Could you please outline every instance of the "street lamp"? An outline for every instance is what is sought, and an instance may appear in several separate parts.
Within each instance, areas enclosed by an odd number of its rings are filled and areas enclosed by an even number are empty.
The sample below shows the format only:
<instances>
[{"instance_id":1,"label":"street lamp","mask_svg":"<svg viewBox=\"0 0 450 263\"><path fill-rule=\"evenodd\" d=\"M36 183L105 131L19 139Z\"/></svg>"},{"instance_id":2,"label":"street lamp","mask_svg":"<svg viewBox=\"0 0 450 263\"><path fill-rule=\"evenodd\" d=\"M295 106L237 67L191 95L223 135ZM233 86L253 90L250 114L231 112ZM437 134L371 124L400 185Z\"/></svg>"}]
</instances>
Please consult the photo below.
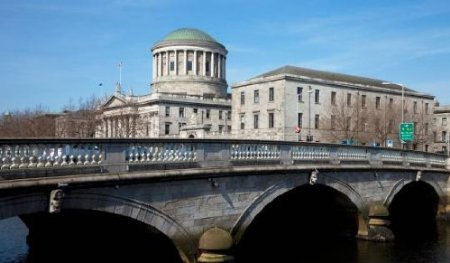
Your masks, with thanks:
<instances>
[{"instance_id":1,"label":"street lamp","mask_svg":"<svg viewBox=\"0 0 450 263\"><path fill-rule=\"evenodd\" d=\"M386 85L396 85L401 87L402 88L401 97L401 124L405 123L404 122L404 92L405 86L403 84L395 83L386 82L382 82L381 84ZM401 141L402 148L402 150L405 142L402 139Z\"/></svg>"},{"instance_id":2,"label":"street lamp","mask_svg":"<svg viewBox=\"0 0 450 263\"><path fill-rule=\"evenodd\" d=\"M404 90L405 86L403 84L387 82L383 82L380 84L387 85L396 85L401 87L402 88L401 97L401 123L404 123Z\"/></svg>"},{"instance_id":3,"label":"street lamp","mask_svg":"<svg viewBox=\"0 0 450 263\"><path fill-rule=\"evenodd\" d=\"M311 130L311 94L313 91L310 85L308 91L308 98L309 96L308 103L308 132L307 141L312 141Z\"/></svg>"}]
</instances>

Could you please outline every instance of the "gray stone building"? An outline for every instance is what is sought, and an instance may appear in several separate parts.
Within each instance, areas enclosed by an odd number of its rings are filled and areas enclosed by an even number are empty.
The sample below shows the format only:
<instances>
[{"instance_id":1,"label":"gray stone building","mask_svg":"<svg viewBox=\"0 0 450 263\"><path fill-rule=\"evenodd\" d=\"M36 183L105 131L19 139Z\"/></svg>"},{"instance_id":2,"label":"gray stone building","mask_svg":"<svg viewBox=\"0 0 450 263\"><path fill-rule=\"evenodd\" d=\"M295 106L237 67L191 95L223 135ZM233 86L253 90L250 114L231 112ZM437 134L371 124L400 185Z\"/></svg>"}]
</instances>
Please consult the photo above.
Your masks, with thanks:
<instances>
[{"instance_id":1,"label":"gray stone building","mask_svg":"<svg viewBox=\"0 0 450 263\"><path fill-rule=\"evenodd\" d=\"M231 129L231 112L230 97L227 93L226 70L226 59L227 51L225 47L206 33L196 29L184 28L171 32L151 48L153 61L152 74L152 90L151 94L143 96L123 95L119 82L114 95L100 107L100 123L97 133L97 137L181 137L200 138L226 136Z\"/></svg>"},{"instance_id":2,"label":"gray stone building","mask_svg":"<svg viewBox=\"0 0 450 263\"><path fill-rule=\"evenodd\" d=\"M431 124L435 102L433 96L415 91L401 85L380 80L289 66L284 66L245 81L232 85L232 132L242 138L255 138L275 140L308 141L338 143L347 143L393 147L401 147L398 129L403 117L404 122L411 122L415 124L414 141L405 144L405 148L429 151L432 146ZM402 107L402 96L405 100ZM400 114L404 108L404 114Z\"/></svg>"},{"instance_id":3,"label":"gray stone building","mask_svg":"<svg viewBox=\"0 0 450 263\"><path fill-rule=\"evenodd\" d=\"M439 106L434 109L434 115L432 123L433 135L434 147L433 151L448 154L450 141L450 105L445 106Z\"/></svg>"},{"instance_id":4,"label":"gray stone building","mask_svg":"<svg viewBox=\"0 0 450 263\"><path fill-rule=\"evenodd\" d=\"M217 138L224 137L273 140L306 141L337 143L345 143L414 149L428 151L434 150L442 146L433 146L433 138L440 137L431 130L435 101L433 96L415 91L402 85L380 80L289 66L285 66L233 85L231 97L227 92L226 69L227 51L225 47L205 32L190 28L184 28L173 31L152 47L152 92L144 96L124 95L119 82L113 96L99 107L100 114L98 120L97 137L150 137ZM399 125L401 121L415 123L414 140L403 145L399 139Z\"/></svg>"}]
</instances>

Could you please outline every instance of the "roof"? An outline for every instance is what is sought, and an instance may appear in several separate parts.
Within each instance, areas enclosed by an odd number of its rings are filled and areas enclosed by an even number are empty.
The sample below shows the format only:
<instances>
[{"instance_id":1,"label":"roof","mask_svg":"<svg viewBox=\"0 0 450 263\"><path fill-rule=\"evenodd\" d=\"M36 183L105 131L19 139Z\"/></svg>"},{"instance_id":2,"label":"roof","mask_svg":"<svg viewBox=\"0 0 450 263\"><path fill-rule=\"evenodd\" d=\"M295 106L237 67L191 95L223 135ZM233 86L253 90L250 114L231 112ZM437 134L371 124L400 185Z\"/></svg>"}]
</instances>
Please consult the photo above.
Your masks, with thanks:
<instances>
[{"instance_id":1,"label":"roof","mask_svg":"<svg viewBox=\"0 0 450 263\"><path fill-rule=\"evenodd\" d=\"M331 81L349 83L387 88L393 90L401 90L403 85L392 82L369 78L336 73L316 70L286 65L282 67L276 69L265 73L253 78L254 79L279 75L290 75L299 76L316 79L321 79ZM405 92L417 92L404 86L403 86Z\"/></svg>"},{"instance_id":2,"label":"roof","mask_svg":"<svg viewBox=\"0 0 450 263\"><path fill-rule=\"evenodd\" d=\"M198 29L192 28L181 28L174 31L173 31L163 38L162 41L167 41L188 40L194 40L205 41L218 42L208 34Z\"/></svg>"}]
</instances>

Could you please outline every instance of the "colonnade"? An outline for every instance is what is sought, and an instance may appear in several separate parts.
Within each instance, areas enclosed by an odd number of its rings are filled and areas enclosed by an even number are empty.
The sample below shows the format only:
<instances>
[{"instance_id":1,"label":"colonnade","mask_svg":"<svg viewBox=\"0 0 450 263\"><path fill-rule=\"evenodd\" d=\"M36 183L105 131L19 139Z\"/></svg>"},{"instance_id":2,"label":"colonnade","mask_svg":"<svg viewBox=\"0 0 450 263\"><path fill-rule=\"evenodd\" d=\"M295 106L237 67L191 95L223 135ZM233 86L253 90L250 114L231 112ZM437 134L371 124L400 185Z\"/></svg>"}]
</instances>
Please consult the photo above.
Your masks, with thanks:
<instances>
[{"instance_id":1,"label":"colonnade","mask_svg":"<svg viewBox=\"0 0 450 263\"><path fill-rule=\"evenodd\" d=\"M226 79L226 56L224 52L205 49L197 48L195 49L168 49L154 50L153 55L153 70L152 75L154 80L160 77L167 76L178 76L187 75L211 77L215 78Z\"/></svg>"},{"instance_id":2,"label":"colonnade","mask_svg":"<svg viewBox=\"0 0 450 263\"><path fill-rule=\"evenodd\" d=\"M102 124L103 136L107 138L124 138L135 137L136 133L136 125L137 115L122 115L120 116L106 117L102 119Z\"/></svg>"}]
</instances>

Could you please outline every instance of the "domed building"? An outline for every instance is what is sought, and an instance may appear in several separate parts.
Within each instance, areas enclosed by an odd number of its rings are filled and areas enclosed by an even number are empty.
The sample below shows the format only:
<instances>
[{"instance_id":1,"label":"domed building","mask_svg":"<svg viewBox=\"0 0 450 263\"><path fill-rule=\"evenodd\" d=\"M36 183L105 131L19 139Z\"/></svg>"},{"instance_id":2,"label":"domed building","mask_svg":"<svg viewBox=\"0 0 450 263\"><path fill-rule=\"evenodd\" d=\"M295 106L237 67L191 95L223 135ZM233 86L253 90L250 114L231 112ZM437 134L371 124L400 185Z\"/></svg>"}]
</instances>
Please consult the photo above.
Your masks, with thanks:
<instances>
[{"instance_id":1,"label":"domed building","mask_svg":"<svg viewBox=\"0 0 450 263\"><path fill-rule=\"evenodd\" d=\"M227 51L223 45L218 42L206 33L196 29L183 28L172 32L159 42L154 45L152 49L153 55L153 81L152 86L154 91L160 93L176 93L196 96L219 97L226 97L227 93L226 72L225 73Z\"/></svg>"},{"instance_id":2,"label":"domed building","mask_svg":"<svg viewBox=\"0 0 450 263\"><path fill-rule=\"evenodd\" d=\"M226 71L226 59L227 51L225 47L208 34L200 30L191 28L181 28L170 33L152 47L152 69L151 94L143 96L124 95L119 82L116 88L116 92L99 108L101 114L97 137L153 137L180 137L199 138L218 137L227 135L231 130L231 96L227 92Z\"/></svg>"}]
</instances>

